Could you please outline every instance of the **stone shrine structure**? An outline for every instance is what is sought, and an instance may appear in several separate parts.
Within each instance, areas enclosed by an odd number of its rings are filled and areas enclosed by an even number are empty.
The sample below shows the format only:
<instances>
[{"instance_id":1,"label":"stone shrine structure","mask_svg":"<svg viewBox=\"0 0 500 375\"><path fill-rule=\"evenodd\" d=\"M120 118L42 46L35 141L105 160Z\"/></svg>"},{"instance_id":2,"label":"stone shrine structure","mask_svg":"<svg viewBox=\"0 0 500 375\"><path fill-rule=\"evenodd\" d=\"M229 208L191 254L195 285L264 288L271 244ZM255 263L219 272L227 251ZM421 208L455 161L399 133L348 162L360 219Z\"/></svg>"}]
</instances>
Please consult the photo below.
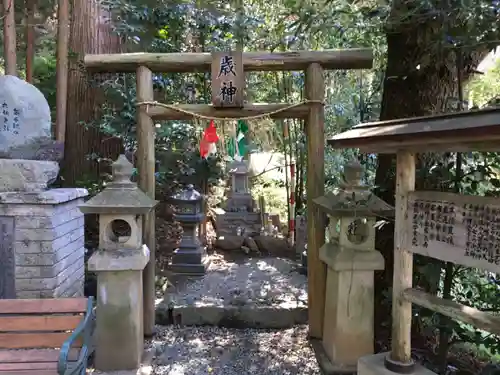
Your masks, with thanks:
<instances>
[{"instance_id":1,"label":"stone shrine structure","mask_svg":"<svg viewBox=\"0 0 500 375\"><path fill-rule=\"evenodd\" d=\"M257 209L257 205L250 192L250 184L249 177L250 173L247 161L243 160L241 161L233 161L228 167L231 178L231 188L227 195L227 199L223 207L216 210L216 218L218 235L228 235L255 234L259 234L263 225L260 212Z\"/></svg>"},{"instance_id":2,"label":"stone shrine structure","mask_svg":"<svg viewBox=\"0 0 500 375\"><path fill-rule=\"evenodd\" d=\"M51 120L49 106L43 95L36 87L14 76L0 76L0 83L0 168L1 172L0 177L0 298L46 298L82 296L84 283L84 218L78 207L88 193L85 189L48 189L48 185L56 179L59 171L58 161L62 156L63 146L50 139Z\"/></svg>"},{"instance_id":3,"label":"stone shrine structure","mask_svg":"<svg viewBox=\"0 0 500 375\"><path fill-rule=\"evenodd\" d=\"M93 253L88 262L88 269L97 273L98 285L96 336L96 369L103 371L133 370L139 368L143 349L144 330L143 321L143 271L150 258L150 250L143 243L143 216L153 209L157 203L138 188L130 179L133 172L133 166L123 154L112 164L113 181L101 192L79 207L84 214L99 214L99 249Z\"/></svg>"}]
</instances>

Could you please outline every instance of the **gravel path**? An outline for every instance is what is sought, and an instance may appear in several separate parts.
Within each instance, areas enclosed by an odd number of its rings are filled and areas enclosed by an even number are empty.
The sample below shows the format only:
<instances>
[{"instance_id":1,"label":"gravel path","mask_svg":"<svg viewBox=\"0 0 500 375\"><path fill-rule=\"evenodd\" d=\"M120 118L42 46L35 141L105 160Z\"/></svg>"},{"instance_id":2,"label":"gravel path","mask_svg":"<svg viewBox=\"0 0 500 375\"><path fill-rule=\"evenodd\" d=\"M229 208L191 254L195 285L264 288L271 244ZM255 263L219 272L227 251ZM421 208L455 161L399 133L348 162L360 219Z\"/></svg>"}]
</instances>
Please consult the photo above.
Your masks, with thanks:
<instances>
[{"instance_id":1,"label":"gravel path","mask_svg":"<svg viewBox=\"0 0 500 375\"><path fill-rule=\"evenodd\" d=\"M151 344L155 353L153 364L154 374L159 375L244 375L248 374L263 375L312 375L321 374L313 352L307 341L307 326L299 326L283 330L257 330L249 329L241 330L212 327L183 327L169 326L167 327L158 327L159 332Z\"/></svg>"},{"instance_id":2,"label":"gravel path","mask_svg":"<svg viewBox=\"0 0 500 375\"><path fill-rule=\"evenodd\" d=\"M248 259L240 263L228 262L220 256L214 258L206 275L200 278L194 278L175 284L174 288L169 288L165 296L173 306L239 306L253 304L259 306L278 306L287 308L302 307L307 307L307 277L297 272L297 264L289 259L279 258L262 258Z\"/></svg>"}]
</instances>

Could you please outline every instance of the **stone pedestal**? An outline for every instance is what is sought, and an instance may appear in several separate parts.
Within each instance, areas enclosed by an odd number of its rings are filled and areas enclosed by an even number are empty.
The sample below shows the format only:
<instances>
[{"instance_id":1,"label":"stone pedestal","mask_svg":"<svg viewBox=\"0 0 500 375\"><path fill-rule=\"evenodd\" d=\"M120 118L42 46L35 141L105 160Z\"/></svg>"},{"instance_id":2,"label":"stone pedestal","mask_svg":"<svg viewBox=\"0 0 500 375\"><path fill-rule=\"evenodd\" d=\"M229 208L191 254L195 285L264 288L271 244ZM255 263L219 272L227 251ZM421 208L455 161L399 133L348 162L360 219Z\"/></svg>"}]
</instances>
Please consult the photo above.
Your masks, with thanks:
<instances>
[{"instance_id":1,"label":"stone pedestal","mask_svg":"<svg viewBox=\"0 0 500 375\"><path fill-rule=\"evenodd\" d=\"M370 355L360 358L358 362L357 373L359 375L397 375L397 373L387 370L384 365L384 360L390 353L380 353L375 355ZM437 375L431 371L420 365L416 365L412 375Z\"/></svg>"},{"instance_id":2,"label":"stone pedestal","mask_svg":"<svg viewBox=\"0 0 500 375\"><path fill-rule=\"evenodd\" d=\"M0 244L0 298L50 298L83 296L84 272L84 218L78 206L88 194L85 189L52 189L52 190L33 192L0 192L0 228L2 240Z\"/></svg>"},{"instance_id":3,"label":"stone pedestal","mask_svg":"<svg viewBox=\"0 0 500 375\"><path fill-rule=\"evenodd\" d=\"M263 225L261 221L261 214L257 212L234 212L226 211L221 208L217 208L215 211L217 226L217 234L219 237L224 236L237 235L238 229L248 235L251 234L259 234ZM267 219L267 213L263 216Z\"/></svg>"},{"instance_id":4,"label":"stone pedestal","mask_svg":"<svg viewBox=\"0 0 500 375\"><path fill-rule=\"evenodd\" d=\"M0 192L38 192L47 190L47 183L57 178L59 171L59 166L57 162L53 161L27 160L19 159L0 159L0 169L2 172L0 175Z\"/></svg>"},{"instance_id":5,"label":"stone pedestal","mask_svg":"<svg viewBox=\"0 0 500 375\"><path fill-rule=\"evenodd\" d=\"M378 251L364 251L347 248L343 249L330 243L323 246L320 250L320 259L328 266L326 287L325 316L323 331L323 346L327 355L334 366L338 366L344 369L351 368L355 371L357 361L360 357L373 353L374 327L374 271L384 269L384 259Z\"/></svg>"},{"instance_id":6,"label":"stone pedestal","mask_svg":"<svg viewBox=\"0 0 500 375\"><path fill-rule=\"evenodd\" d=\"M101 250L93 254L89 260L88 265L89 270L96 272L98 280L96 339L96 368L103 371L133 370L140 366L143 349L143 291L142 272L149 260L149 249L144 245L141 249Z\"/></svg>"}]
</instances>

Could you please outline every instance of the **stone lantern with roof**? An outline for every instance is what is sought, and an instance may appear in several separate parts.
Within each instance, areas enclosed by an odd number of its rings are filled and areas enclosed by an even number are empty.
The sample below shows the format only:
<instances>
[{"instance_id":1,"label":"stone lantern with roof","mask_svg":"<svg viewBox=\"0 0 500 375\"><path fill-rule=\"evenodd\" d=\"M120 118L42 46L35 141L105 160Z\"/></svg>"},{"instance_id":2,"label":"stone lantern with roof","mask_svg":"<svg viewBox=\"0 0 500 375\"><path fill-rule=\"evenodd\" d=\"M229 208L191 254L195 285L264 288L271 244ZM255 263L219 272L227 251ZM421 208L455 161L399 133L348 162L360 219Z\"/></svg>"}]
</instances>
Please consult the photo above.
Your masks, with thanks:
<instances>
[{"instance_id":1,"label":"stone lantern with roof","mask_svg":"<svg viewBox=\"0 0 500 375\"><path fill-rule=\"evenodd\" d=\"M209 259L207 256L206 247L202 245L199 239L198 227L205 217L203 210L204 206L204 196L195 190L193 185L188 185L187 188L176 194L171 197L170 201L175 207L175 218L181 225L183 229L183 233L178 247L174 252L170 266L170 270L176 273L196 275L203 275L209 265Z\"/></svg>"},{"instance_id":2,"label":"stone lantern with roof","mask_svg":"<svg viewBox=\"0 0 500 375\"><path fill-rule=\"evenodd\" d=\"M320 248L320 258L327 266L326 294L323 333L323 346L329 359L336 368L355 371L358 358L368 354L373 354L374 327L374 271L384 269L384 260L382 254L375 249L375 239L377 216L388 217L393 215L393 207L389 205L374 195L367 186L362 185L361 180L362 169L359 163L353 162L344 167L344 182L339 190L313 200L329 217L328 242Z\"/></svg>"},{"instance_id":3,"label":"stone lantern with roof","mask_svg":"<svg viewBox=\"0 0 500 375\"><path fill-rule=\"evenodd\" d=\"M143 215L153 209L157 203L140 190L135 183L130 181L133 171L133 166L123 154L112 164L113 179L103 191L79 207L84 214L99 214L99 249L94 252L88 262L88 269L96 273L98 279L96 334L96 369L103 371L113 371L134 369L139 367L143 350L143 291L142 272L149 260L150 249L142 242Z\"/></svg>"}]
</instances>

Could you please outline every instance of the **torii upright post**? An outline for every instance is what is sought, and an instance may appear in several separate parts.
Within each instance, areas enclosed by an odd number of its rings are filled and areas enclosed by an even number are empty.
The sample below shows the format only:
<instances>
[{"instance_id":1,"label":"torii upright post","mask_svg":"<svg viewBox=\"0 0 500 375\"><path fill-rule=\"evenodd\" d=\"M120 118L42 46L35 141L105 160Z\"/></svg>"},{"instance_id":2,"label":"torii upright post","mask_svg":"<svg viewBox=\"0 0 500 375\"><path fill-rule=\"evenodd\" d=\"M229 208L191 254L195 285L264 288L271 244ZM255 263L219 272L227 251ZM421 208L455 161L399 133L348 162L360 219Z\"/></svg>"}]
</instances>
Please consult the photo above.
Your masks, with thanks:
<instances>
[{"instance_id":1,"label":"torii upright post","mask_svg":"<svg viewBox=\"0 0 500 375\"><path fill-rule=\"evenodd\" d=\"M152 199L155 199L155 130L153 120L147 113L147 106L142 106L137 109L137 165L139 177L139 188ZM153 210L145 215L143 235L144 242L150 250L150 255L149 262L143 272L143 301L144 309L143 313L144 325L144 334L147 338L154 334L155 318L155 296L156 292L155 277L155 268L156 264L155 259L156 242L155 235L155 210ZM136 73L137 85L137 99L139 102L144 101L153 101L154 97L153 86L152 71L148 68L144 66L139 66Z\"/></svg>"},{"instance_id":2,"label":"torii upright post","mask_svg":"<svg viewBox=\"0 0 500 375\"><path fill-rule=\"evenodd\" d=\"M309 333L312 338L323 338L323 324L325 304L326 276L326 265L319 259L319 250L325 241L325 224L322 213L313 201L324 194L324 108L323 104L325 88L322 66L316 62L308 66L305 76L305 84L306 98L311 101L309 113L306 119L307 157L307 218L308 252L308 301L309 323Z\"/></svg>"}]
</instances>

